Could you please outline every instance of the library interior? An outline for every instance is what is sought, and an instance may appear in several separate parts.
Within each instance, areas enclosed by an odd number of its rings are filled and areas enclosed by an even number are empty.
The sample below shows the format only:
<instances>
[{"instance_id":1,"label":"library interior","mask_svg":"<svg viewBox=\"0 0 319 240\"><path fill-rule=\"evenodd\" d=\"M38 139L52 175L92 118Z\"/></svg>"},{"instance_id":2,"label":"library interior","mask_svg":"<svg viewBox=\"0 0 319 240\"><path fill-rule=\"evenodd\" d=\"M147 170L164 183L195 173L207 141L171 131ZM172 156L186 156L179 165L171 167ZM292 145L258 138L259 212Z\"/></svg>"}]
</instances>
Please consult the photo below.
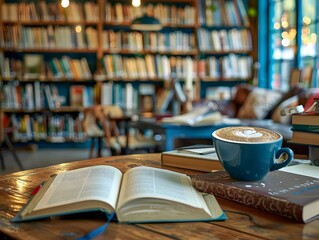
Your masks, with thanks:
<instances>
[{"instance_id":1,"label":"library interior","mask_svg":"<svg viewBox=\"0 0 319 240\"><path fill-rule=\"evenodd\" d=\"M3 173L33 167L31 158L42 158L42 167L51 152L62 153L55 161L62 162L104 156L145 152L160 152L187 145L202 143L212 144L211 135L213 128L207 128L206 133L199 134L200 130L192 127L184 129L182 125L255 125L279 131L284 136L284 144L294 149L298 156L308 158L310 142L299 142L293 135L302 133L292 130L291 116L283 116L280 111L301 105L308 109L318 96L318 45L317 41L318 25L317 13L319 5L316 1L249 1L245 0L215 1L182 0L176 1L114 1L110 0L82 1L11 1L1 0L0 39L1 101L1 161ZM171 135L174 125L179 133ZM204 122L195 122L205 116ZM313 135L315 143L319 135Z\"/></svg>"},{"instance_id":2,"label":"library interior","mask_svg":"<svg viewBox=\"0 0 319 240\"><path fill-rule=\"evenodd\" d=\"M244 126L248 129L262 128L279 133L282 139L282 147L291 149L294 154L293 166L306 163L314 167L319 167L319 43L317 38L319 33L319 2L314 0L103 0L0 0L0 181L7 184L1 191L8 192L14 175L18 179L33 173L48 178L44 173L56 174L64 169L64 163L67 170L97 163L114 165L124 171L131 167L129 159L132 155L132 166L140 157L142 163L153 165L147 162L147 156L152 160L160 158L159 168L183 169L184 173L210 172L214 169L222 171L223 165L207 163L209 157L218 159L219 153L209 153L207 157L191 156L184 151L182 156L176 156L176 151L197 148L214 148L212 133L220 128ZM294 228L283 220L282 232L273 232L268 235L261 235L238 228L231 231L243 234L242 238L251 237L275 238ZM319 237L319 221L300 226L294 230L298 236ZM217 197L217 201L231 210L225 214L239 219L230 203ZM19 239L9 228L3 225L0 229L1 234ZM312 177L319 179L318 169L313 169ZM145 227L144 231L156 238L156 234ZM52 232L52 239L60 234L57 229ZM158 234L169 234L162 229L158 229ZM112 224L111 236L117 236ZM127 159L128 163L121 165L122 159ZM181 230L187 231L186 226L180 225ZM79 232L88 230L84 226ZM157 231L155 225L149 228ZM309 232L303 232L307 225ZM59 225L58 229L63 230L63 226Z\"/></svg>"},{"instance_id":3,"label":"library interior","mask_svg":"<svg viewBox=\"0 0 319 240\"><path fill-rule=\"evenodd\" d=\"M216 112L201 125L212 125L227 119L243 120L243 124L252 124L280 131L286 143L296 150L297 155L308 156L309 150L307 146L287 143L292 139L291 116L281 116L280 110L300 105L309 108L318 94L318 28L317 9L319 4L315 1L296 1L292 0L259 2L255 1L212 1L182 0L175 3L164 1L157 3L150 1L69 1L56 2L46 1L9 1L1 0L1 31L0 67L1 71L1 162L3 171L16 171L24 165L28 168L32 167L28 156L37 158L37 153L46 161L45 152L64 151L65 161L70 161L68 155L81 159L118 154L140 152L161 152L187 144L200 143L211 143L210 133L202 136L188 135L181 129L179 135L169 139L159 128L182 118L195 120L196 116ZM175 122L175 124L195 124L191 123Z\"/></svg>"}]
</instances>

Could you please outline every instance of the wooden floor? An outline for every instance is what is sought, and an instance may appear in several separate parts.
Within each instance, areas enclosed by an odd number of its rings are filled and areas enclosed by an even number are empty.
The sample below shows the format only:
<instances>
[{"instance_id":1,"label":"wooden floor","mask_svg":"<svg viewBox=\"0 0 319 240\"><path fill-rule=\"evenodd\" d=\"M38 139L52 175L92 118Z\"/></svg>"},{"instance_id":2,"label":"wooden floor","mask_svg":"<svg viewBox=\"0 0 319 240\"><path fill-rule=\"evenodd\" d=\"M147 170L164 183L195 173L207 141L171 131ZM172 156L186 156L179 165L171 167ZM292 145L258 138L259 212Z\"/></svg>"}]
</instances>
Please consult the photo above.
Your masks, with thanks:
<instances>
[{"instance_id":1,"label":"wooden floor","mask_svg":"<svg viewBox=\"0 0 319 240\"><path fill-rule=\"evenodd\" d=\"M77 148L65 149L54 149L48 148L50 149L36 149L32 150L20 149L16 149L18 157L20 158L20 161L25 170L48 166L66 162L70 162L80 160L89 159L89 149L81 149ZM0 175L15 172L21 170L10 152L8 151L3 153L5 169L0 168ZM109 152L107 149L101 154L104 156L110 156Z\"/></svg>"}]
</instances>

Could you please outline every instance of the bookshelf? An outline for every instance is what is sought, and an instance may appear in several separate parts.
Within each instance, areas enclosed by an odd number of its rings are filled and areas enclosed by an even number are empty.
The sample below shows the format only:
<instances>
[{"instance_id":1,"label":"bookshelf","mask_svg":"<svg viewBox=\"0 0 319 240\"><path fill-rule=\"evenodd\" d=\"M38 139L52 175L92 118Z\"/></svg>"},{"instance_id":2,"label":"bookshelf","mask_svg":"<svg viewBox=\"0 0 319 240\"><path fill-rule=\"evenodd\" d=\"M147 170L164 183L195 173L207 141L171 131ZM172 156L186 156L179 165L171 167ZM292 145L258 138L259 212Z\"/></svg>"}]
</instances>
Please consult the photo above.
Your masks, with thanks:
<instances>
[{"instance_id":1,"label":"bookshelf","mask_svg":"<svg viewBox=\"0 0 319 240\"><path fill-rule=\"evenodd\" d=\"M97 0L91 1L81 0L71 1L70 6L64 10L58 1L42 0L34 2L24 1L15 2L0 0L1 17L0 22L0 59L3 100L3 106L8 120L18 128L15 140L20 141L40 140L54 141L85 141L85 133L83 129L83 108L96 104L117 105L135 112L147 107L140 106L145 102L139 95L154 95L152 104L157 106L174 79L180 79L184 88L188 90L193 100L204 99L202 83L226 84L234 84L251 79L252 49L250 27L243 0L228 0L224 6L220 1L208 0L204 1L194 0L160 1L148 0L143 2L141 8L134 8L129 0L118 1L112 0ZM145 12L159 19L164 28L160 31L141 32L130 29L131 21ZM223 20L219 23L211 21L219 11ZM39 128L44 129L45 135L37 133ZM75 98L81 101L76 103Z\"/></svg>"},{"instance_id":2,"label":"bookshelf","mask_svg":"<svg viewBox=\"0 0 319 240\"><path fill-rule=\"evenodd\" d=\"M3 95L2 104L5 114L6 122L14 128L13 137L14 142L44 141L51 142L82 142L86 140L83 125L84 118L83 109L91 104L95 104L94 97L95 83L93 74L96 70L98 47L97 43L99 18L97 1L83 1L71 2L69 8L63 9L59 2L47 1L20 1L14 2L1 0L0 8L2 15L0 22L1 28L1 54L0 58L1 68L1 79L3 83L2 91ZM84 90L82 94L85 100L81 106L71 104L71 99L73 86L81 86Z\"/></svg>"},{"instance_id":3,"label":"bookshelf","mask_svg":"<svg viewBox=\"0 0 319 240\"><path fill-rule=\"evenodd\" d=\"M144 1L141 8L135 8L131 5L131 1L107 1L105 7L105 11L102 15L102 43L101 70L98 77L104 81L112 81L114 92L116 96L118 92L124 92L123 96L132 96L132 101L125 100L125 97L114 96L115 104L126 107L124 106L128 105L120 101L133 102L133 110L145 108L140 105L144 102L137 95L146 91L149 95L151 94L149 85L154 85L154 95L158 94L159 90L169 88L171 81L176 78L185 79L187 68L191 68L191 77L189 85L192 86L197 75L197 47L195 30L196 28L196 7L197 1L184 0L180 0L173 3L170 1ZM130 29L130 23L134 18L142 15L143 13L147 13L159 19L164 28L158 32L152 31L138 32ZM127 93L127 86L132 86L134 90L132 95Z\"/></svg>"},{"instance_id":4,"label":"bookshelf","mask_svg":"<svg viewBox=\"0 0 319 240\"><path fill-rule=\"evenodd\" d=\"M252 79L253 72L252 68L254 60L253 52L252 29L252 24L247 13L247 9L245 5L246 1L238 0L234 1L204 0L199 6L199 24L197 29L198 47L198 74L201 92L199 97L205 98L209 91L214 91L215 87L224 86L222 87L232 86L241 82L248 82Z\"/></svg>"}]
</instances>

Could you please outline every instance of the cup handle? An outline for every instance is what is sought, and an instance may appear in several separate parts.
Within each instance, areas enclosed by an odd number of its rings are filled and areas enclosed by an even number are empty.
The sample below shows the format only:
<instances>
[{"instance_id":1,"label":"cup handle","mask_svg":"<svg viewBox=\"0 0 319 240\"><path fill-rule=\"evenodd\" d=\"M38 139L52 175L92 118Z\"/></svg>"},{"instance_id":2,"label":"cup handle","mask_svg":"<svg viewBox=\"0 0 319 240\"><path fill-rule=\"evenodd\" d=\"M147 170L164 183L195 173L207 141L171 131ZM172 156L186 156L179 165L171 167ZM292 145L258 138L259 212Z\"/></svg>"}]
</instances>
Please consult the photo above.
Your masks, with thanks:
<instances>
[{"instance_id":1,"label":"cup handle","mask_svg":"<svg viewBox=\"0 0 319 240\"><path fill-rule=\"evenodd\" d=\"M270 171L272 171L277 170L286 166L291 162L294 156L294 155L293 151L289 148L282 148L278 149L275 156L277 160L283 153L286 153L287 157L283 162L278 163L274 162L270 169Z\"/></svg>"}]
</instances>

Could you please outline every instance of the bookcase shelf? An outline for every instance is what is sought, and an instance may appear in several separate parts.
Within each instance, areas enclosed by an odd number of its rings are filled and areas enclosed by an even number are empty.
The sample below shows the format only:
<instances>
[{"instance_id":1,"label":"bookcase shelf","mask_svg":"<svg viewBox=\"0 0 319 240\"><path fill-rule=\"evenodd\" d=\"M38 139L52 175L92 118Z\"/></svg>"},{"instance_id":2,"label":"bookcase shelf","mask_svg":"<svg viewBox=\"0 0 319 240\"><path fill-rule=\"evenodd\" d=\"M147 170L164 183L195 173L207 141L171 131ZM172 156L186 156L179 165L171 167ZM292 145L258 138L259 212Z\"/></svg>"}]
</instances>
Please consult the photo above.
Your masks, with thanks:
<instances>
[{"instance_id":1,"label":"bookcase shelf","mask_svg":"<svg viewBox=\"0 0 319 240\"><path fill-rule=\"evenodd\" d=\"M18 53L16 52L23 53L44 53L42 52L49 53L92 53L96 54L97 50L98 49L83 49L65 48L56 48L52 49L48 48L0 48L0 51L4 51L8 53Z\"/></svg>"},{"instance_id":2,"label":"bookcase shelf","mask_svg":"<svg viewBox=\"0 0 319 240\"><path fill-rule=\"evenodd\" d=\"M214 88L218 91L219 86L215 87L217 83L223 88L226 86L232 86L244 82L248 82L252 79L253 53L253 42L251 36L251 26L245 5L246 1L241 0L227 1L222 1L209 0L205 1L200 1L199 7L199 27L195 30L197 31L199 58L198 63L198 72L200 84L200 98L208 98L206 92L214 92ZM211 82L211 88L208 86Z\"/></svg>"},{"instance_id":3,"label":"bookcase shelf","mask_svg":"<svg viewBox=\"0 0 319 240\"><path fill-rule=\"evenodd\" d=\"M0 65L3 96L9 99L4 99L2 104L9 121L22 121L22 125L30 124L31 133L26 139L17 137L17 141L30 141L35 134L32 124L42 115L46 122L47 140L51 142L49 135L49 118L65 127L70 116L74 121L82 122L84 109L93 104L115 104L125 108L129 106L136 112L142 109L139 95L145 92L155 96L156 102L162 102L162 92L167 90L173 80L179 79L184 87L190 89L192 100L199 100L205 97L204 90L200 87L208 84L233 85L251 79L252 53L255 48L252 44L250 33L251 26L248 19L246 10L247 0L229 0L223 4L218 0L161 0L145 0L140 8L134 8L129 0L118 1L114 0L73 0L67 9L63 9L59 3L48 0L11 2L13 1L0 0L0 9L3 14L0 18ZM130 29L131 21L145 12L159 19L163 27L161 31L138 32ZM77 91L84 106L73 106L71 96L76 93L71 91ZM215 48L212 35L217 34L219 48ZM85 139L85 131L73 141ZM219 12L220 22L213 21L214 17ZM36 94L40 99L41 103L36 103ZM34 102L27 102L28 96ZM61 137L62 128L57 138ZM73 137L65 137L69 141ZM32 60L38 63L32 65Z\"/></svg>"}]
</instances>

